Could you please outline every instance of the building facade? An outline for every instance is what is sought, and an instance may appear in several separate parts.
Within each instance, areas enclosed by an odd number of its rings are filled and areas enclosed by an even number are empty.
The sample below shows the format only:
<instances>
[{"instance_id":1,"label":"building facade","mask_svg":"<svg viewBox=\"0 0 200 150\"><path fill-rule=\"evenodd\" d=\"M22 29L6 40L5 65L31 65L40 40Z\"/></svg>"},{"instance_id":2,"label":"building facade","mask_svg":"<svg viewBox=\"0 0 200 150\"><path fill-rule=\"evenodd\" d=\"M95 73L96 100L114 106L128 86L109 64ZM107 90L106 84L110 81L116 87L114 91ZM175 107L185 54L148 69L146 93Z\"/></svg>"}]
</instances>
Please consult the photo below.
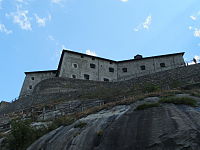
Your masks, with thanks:
<instances>
[{"instance_id":1,"label":"building facade","mask_svg":"<svg viewBox=\"0 0 200 150\"><path fill-rule=\"evenodd\" d=\"M49 78L56 77L63 77L79 79L99 81L112 82L127 80L132 78L141 76L149 74L156 72L172 69L186 65L183 58L184 53L178 53L148 57L144 58L140 55L135 56L134 59L119 61L115 61L108 59L103 58L84 54L67 50L63 50L59 64L57 70L44 71L30 72L25 72L26 76L19 96L31 94L35 86L41 81Z\"/></svg>"}]
</instances>

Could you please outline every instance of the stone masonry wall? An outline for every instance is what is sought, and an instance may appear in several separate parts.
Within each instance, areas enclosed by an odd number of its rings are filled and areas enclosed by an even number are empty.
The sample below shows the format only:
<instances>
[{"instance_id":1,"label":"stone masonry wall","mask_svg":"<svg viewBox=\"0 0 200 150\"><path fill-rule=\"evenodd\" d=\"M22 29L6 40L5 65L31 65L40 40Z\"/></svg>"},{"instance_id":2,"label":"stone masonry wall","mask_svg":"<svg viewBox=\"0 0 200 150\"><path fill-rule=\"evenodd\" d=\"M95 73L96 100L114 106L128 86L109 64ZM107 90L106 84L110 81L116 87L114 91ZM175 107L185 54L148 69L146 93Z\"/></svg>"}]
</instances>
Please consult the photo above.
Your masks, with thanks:
<instances>
[{"instance_id":1,"label":"stone masonry wall","mask_svg":"<svg viewBox=\"0 0 200 150\"><path fill-rule=\"evenodd\" d=\"M147 84L158 85L162 89L171 89L178 86L182 86L194 83L200 82L200 63L195 65L187 66L156 73L151 74L136 78L131 79L127 81L115 82L106 82L90 81L74 79L66 78L53 78L45 80L39 83L34 90L32 96L24 97L8 105L6 108L0 109L0 114L7 113L27 108L38 105L45 105L61 101L81 100L92 99L97 99L95 100L101 99L105 102L117 100L119 97L128 96L129 92L134 93L134 90L143 90Z\"/></svg>"}]
</instances>

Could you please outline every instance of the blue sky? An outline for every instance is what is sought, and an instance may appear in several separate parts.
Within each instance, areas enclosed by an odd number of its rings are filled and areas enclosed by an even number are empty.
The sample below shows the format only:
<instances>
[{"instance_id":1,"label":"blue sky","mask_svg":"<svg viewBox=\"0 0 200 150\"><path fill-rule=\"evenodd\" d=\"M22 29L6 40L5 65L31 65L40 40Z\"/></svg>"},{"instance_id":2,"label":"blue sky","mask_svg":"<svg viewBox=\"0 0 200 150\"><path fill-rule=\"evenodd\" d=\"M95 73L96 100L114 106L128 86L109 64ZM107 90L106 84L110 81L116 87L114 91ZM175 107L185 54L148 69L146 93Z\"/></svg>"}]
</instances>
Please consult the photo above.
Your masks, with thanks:
<instances>
[{"instance_id":1,"label":"blue sky","mask_svg":"<svg viewBox=\"0 0 200 150\"><path fill-rule=\"evenodd\" d=\"M146 57L151 56L179 52L186 52L184 60L188 61L195 57L199 60L200 52L200 0L169 0L165 1L157 0L0 0L0 67L1 71L0 86L0 101L3 100L9 101L18 96L25 76L23 72L28 71L46 70L57 69L60 55L60 51L64 48L76 51L90 54L92 53L98 56L116 60L129 59L137 54L141 54Z\"/></svg>"}]
</instances>

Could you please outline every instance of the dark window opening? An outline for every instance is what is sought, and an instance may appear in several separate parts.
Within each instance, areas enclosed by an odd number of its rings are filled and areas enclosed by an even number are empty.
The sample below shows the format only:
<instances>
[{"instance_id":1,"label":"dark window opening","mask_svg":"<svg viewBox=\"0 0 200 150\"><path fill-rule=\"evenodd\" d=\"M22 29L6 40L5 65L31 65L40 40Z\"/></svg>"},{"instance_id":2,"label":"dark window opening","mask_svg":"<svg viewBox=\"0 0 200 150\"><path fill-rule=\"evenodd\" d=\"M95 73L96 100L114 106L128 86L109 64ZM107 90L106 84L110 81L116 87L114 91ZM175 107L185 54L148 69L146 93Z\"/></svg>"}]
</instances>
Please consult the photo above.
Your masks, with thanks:
<instances>
[{"instance_id":1,"label":"dark window opening","mask_svg":"<svg viewBox=\"0 0 200 150\"><path fill-rule=\"evenodd\" d=\"M36 78L32 77L30 78L33 80Z\"/></svg>"},{"instance_id":2,"label":"dark window opening","mask_svg":"<svg viewBox=\"0 0 200 150\"><path fill-rule=\"evenodd\" d=\"M112 60L111 62L110 60L110 64L113 64Z\"/></svg>"},{"instance_id":3,"label":"dark window opening","mask_svg":"<svg viewBox=\"0 0 200 150\"><path fill-rule=\"evenodd\" d=\"M110 66L109 71L110 72L114 72L114 68L111 68Z\"/></svg>"},{"instance_id":4,"label":"dark window opening","mask_svg":"<svg viewBox=\"0 0 200 150\"><path fill-rule=\"evenodd\" d=\"M141 70L145 70L146 69L145 65L141 66L140 65Z\"/></svg>"},{"instance_id":5,"label":"dark window opening","mask_svg":"<svg viewBox=\"0 0 200 150\"><path fill-rule=\"evenodd\" d=\"M89 80L89 75L88 74L84 74L84 79Z\"/></svg>"},{"instance_id":6,"label":"dark window opening","mask_svg":"<svg viewBox=\"0 0 200 150\"><path fill-rule=\"evenodd\" d=\"M104 79L105 82L109 82L109 79L105 78Z\"/></svg>"},{"instance_id":7,"label":"dark window opening","mask_svg":"<svg viewBox=\"0 0 200 150\"><path fill-rule=\"evenodd\" d=\"M77 75L72 75L72 79L73 77L75 80L76 76Z\"/></svg>"},{"instance_id":8,"label":"dark window opening","mask_svg":"<svg viewBox=\"0 0 200 150\"><path fill-rule=\"evenodd\" d=\"M160 63L160 67L166 67L165 63Z\"/></svg>"},{"instance_id":9,"label":"dark window opening","mask_svg":"<svg viewBox=\"0 0 200 150\"><path fill-rule=\"evenodd\" d=\"M31 86L30 84L29 89L32 89L32 85Z\"/></svg>"},{"instance_id":10,"label":"dark window opening","mask_svg":"<svg viewBox=\"0 0 200 150\"><path fill-rule=\"evenodd\" d=\"M81 54L81 58L84 58L83 54L82 56Z\"/></svg>"},{"instance_id":11,"label":"dark window opening","mask_svg":"<svg viewBox=\"0 0 200 150\"><path fill-rule=\"evenodd\" d=\"M90 68L95 68L97 66L94 64L90 64Z\"/></svg>"},{"instance_id":12,"label":"dark window opening","mask_svg":"<svg viewBox=\"0 0 200 150\"><path fill-rule=\"evenodd\" d=\"M127 72L127 68L122 68L123 72Z\"/></svg>"},{"instance_id":13,"label":"dark window opening","mask_svg":"<svg viewBox=\"0 0 200 150\"><path fill-rule=\"evenodd\" d=\"M92 60L95 60L94 56L93 58L92 56Z\"/></svg>"},{"instance_id":14,"label":"dark window opening","mask_svg":"<svg viewBox=\"0 0 200 150\"><path fill-rule=\"evenodd\" d=\"M78 65L77 64L73 64L74 69L75 68L78 68Z\"/></svg>"}]
</instances>

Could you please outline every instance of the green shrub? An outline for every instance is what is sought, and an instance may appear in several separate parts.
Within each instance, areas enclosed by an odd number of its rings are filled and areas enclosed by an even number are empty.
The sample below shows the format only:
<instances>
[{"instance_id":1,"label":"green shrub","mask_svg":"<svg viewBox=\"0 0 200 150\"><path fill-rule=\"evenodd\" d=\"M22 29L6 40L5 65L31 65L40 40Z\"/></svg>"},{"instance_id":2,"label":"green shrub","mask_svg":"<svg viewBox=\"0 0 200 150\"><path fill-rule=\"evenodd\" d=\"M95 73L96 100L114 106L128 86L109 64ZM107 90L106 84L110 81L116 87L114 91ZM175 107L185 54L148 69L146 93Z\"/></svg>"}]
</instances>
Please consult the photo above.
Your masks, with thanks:
<instances>
[{"instance_id":1,"label":"green shrub","mask_svg":"<svg viewBox=\"0 0 200 150\"><path fill-rule=\"evenodd\" d=\"M37 129L31 126L31 122L29 121L28 121L15 120L11 121L11 133L7 136L8 148L8 149L15 150L24 150L29 146L36 140L48 132L48 129L44 127L44 128Z\"/></svg>"},{"instance_id":2,"label":"green shrub","mask_svg":"<svg viewBox=\"0 0 200 150\"><path fill-rule=\"evenodd\" d=\"M160 90L160 87L157 85L149 84L145 84L143 90L143 92L147 93L154 92Z\"/></svg>"},{"instance_id":3,"label":"green shrub","mask_svg":"<svg viewBox=\"0 0 200 150\"><path fill-rule=\"evenodd\" d=\"M149 108L155 107L159 107L161 105L158 103L144 103L144 104L137 106L136 110L143 110Z\"/></svg>"},{"instance_id":4,"label":"green shrub","mask_svg":"<svg viewBox=\"0 0 200 150\"><path fill-rule=\"evenodd\" d=\"M182 85L180 81L176 80L173 80L170 85L172 88L177 88L181 86Z\"/></svg>"},{"instance_id":5,"label":"green shrub","mask_svg":"<svg viewBox=\"0 0 200 150\"><path fill-rule=\"evenodd\" d=\"M74 128L82 128L86 126L88 124L84 122L80 122L76 124L75 124Z\"/></svg>"},{"instance_id":6,"label":"green shrub","mask_svg":"<svg viewBox=\"0 0 200 150\"><path fill-rule=\"evenodd\" d=\"M77 119L71 116L62 116L64 117L55 118L57 119L53 120L52 124L48 127L48 130L51 131L61 126L66 126L71 124Z\"/></svg>"},{"instance_id":7,"label":"green shrub","mask_svg":"<svg viewBox=\"0 0 200 150\"><path fill-rule=\"evenodd\" d=\"M168 103L179 104L183 104L195 107L197 104L196 100L192 99L194 98L184 97L167 97L165 98L161 98L159 102L162 103Z\"/></svg>"},{"instance_id":8,"label":"green shrub","mask_svg":"<svg viewBox=\"0 0 200 150\"><path fill-rule=\"evenodd\" d=\"M98 137L103 136L103 130L99 130L98 132L97 130L97 136L100 136Z\"/></svg>"},{"instance_id":9,"label":"green shrub","mask_svg":"<svg viewBox=\"0 0 200 150\"><path fill-rule=\"evenodd\" d=\"M16 121L16 120L11 122L11 133L8 137L9 149L16 150L23 150L32 143L34 139L33 135L35 134L34 131L35 130L31 127L29 122L27 121Z\"/></svg>"}]
</instances>

